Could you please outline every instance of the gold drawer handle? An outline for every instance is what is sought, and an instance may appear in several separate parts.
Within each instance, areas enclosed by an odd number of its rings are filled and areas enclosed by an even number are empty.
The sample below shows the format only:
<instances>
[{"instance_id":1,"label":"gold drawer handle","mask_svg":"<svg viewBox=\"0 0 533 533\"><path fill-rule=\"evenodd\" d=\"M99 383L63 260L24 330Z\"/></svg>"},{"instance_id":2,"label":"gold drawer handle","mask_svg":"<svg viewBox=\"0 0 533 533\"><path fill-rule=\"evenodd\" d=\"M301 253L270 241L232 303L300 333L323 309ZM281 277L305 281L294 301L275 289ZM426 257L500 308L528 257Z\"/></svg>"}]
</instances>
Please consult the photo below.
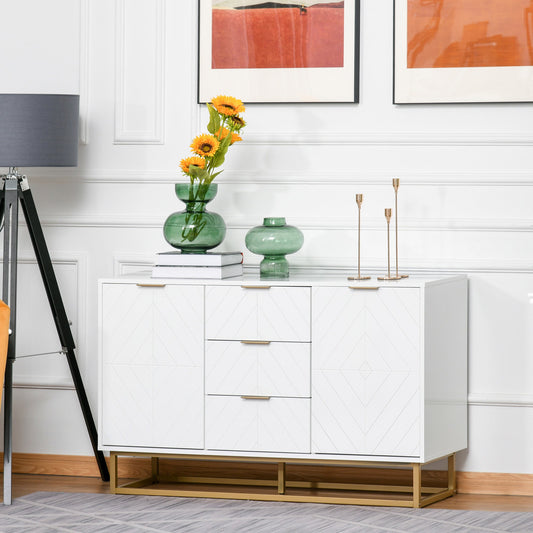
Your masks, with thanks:
<instances>
[{"instance_id":1,"label":"gold drawer handle","mask_svg":"<svg viewBox=\"0 0 533 533\"><path fill-rule=\"evenodd\" d=\"M167 285L165 284L155 284L145 283L137 283L136 285L139 287L164 287Z\"/></svg>"},{"instance_id":2,"label":"gold drawer handle","mask_svg":"<svg viewBox=\"0 0 533 533\"><path fill-rule=\"evenodd\" d=\"M250 286L245 285L241 285L241 288L246 289L269 289L272 287L270 286L254 286L250 285Z\"/></svg>"},{"instance_id":3,"label":"gold drawer handle","mask_svg":"<svg viewBox=\"0 0 533 533\"><path fill-rule=\"evenodd\" d=\"M379 290L380 287L378 286L350 286L347 288L354 290Z\"/></svg>"},{"instance_id":4,"label":"gold drawer handle","mask_svg":"<svg viewBox=\"0 0 533 533\"><path fill-rule=\"evenodd\" d=\"M269 400L272 398L269 396L263 396L247 395L243 395L242 394L241 399L248 400Z\"/></svg>"},{"instance_id":5,"label":"gold drawer handle","mask_svg":"<svg viewBox=\"0 0 533 533\"><path fill-rule=\"evenodd\" d=\"M259 345L268 345L272 342L270 341L251 340L242 340L240 341L242 344Z\"/></svg>"}]
</instances>

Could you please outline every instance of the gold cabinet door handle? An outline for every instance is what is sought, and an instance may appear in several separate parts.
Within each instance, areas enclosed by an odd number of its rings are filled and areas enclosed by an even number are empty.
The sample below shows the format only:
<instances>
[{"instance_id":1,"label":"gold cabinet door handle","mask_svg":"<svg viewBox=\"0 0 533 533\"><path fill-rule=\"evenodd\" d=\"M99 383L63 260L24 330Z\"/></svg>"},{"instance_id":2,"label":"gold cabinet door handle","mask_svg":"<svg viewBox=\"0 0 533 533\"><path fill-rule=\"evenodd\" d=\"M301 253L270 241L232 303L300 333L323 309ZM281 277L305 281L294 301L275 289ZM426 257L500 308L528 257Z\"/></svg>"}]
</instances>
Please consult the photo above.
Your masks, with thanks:
<instances>
[{"instance_id":1,"label":"gold cabinet door handle","mask_svg":"<svg viewBox=\"0 0 533 533\"><path fill-rule=\"evenodd\" d=\"M270 396L266 396L248 395L241 395L241 399L248 400L270 400L271 398Z\"/></svg>"},{"instance_id":2,"label":"gold cabinet door handle","mask_svg":"<svg viewBox=\"0 0 533 533\"><path fill-rule=\"evenodd\" d=\"M271 288L271 286L264 286L246 285L241 285L241 288L246 289L265 289L267 290Z\"/></svg>"},{"instance_id":3,"label":"gold cabinet door handle","mask_svg":"<svg viewBox=\"0 0 533 533\"><path fill-rule=\"evenodd\" d=\"M240 341L242 344L259 345L268 345L272 342L270 341L252 340L242 340Z\"/></svg>"},{"instance_id":4,"label":"gold cabinet door handle","mask_svg":"<svg viewBox=\"0 0 533 533\"><path fill-rule=\"evenodd\" d=\"M378 286L348 286L349 289L356 290L378 290L381 288Z\"/></svg>"},{"instance_id":5,"label":"gold cabinet door handle","mask_svg":"<svg viewBox=\"0 0 533 533\"><path fill-rule=\"evenodd\" d=\"M166 284L150 283L137 283L136 285L139 287L154 287L161 288L166 286Z\"/></svg>"}]
</instances>

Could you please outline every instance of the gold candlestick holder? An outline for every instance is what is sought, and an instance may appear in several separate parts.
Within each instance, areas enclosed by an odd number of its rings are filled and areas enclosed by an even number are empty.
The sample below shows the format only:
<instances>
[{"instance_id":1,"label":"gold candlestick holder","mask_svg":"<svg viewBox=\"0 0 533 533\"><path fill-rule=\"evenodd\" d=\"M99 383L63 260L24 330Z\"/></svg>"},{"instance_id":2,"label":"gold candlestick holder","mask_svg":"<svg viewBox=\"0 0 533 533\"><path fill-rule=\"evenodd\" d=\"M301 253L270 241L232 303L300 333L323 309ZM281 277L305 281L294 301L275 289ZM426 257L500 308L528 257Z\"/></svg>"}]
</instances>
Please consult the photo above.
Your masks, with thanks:
<instances>
[{"instance_id":1,"label":"gold candlestick holder","mask_svg":"<svg viewBox=\"0 0 533 533\"><path fill-rule=\"evenodd\" d=\"M361 276L360 269L360 229L361 211L361 207L363 200L363 194L356 194L356 201L358 208L358 229L357 227L358 235L358 242L357 257L358 261L357 270L357 276L349 276L347 280L366 280L370 279L370 276Z\"/></svg>"},{"instance_id":2,"label":"gold candlestick holder","mask_svg":"<svg viewBox=\"0 0 533 533\"><path fill-rule=\"evenodd\" d=\"M387 276L381 276L376 279L380 280L397 280L401 279L401 276L391 276L390 265L390 222L392 214L392 208L385 208L385 216L387 224L387 267L388 265L387 272Z\"/></svg>"},{"instance_id":3,"label":"gold candlestick holder","mask_svg":"<svg viewBox=\"0 0 533 533\"><path fill-rule=\"evenodd\" d=\"M395 246L396 250L395 259L396 259L395 264L395 270L396 270L395 274L397 278L407 278L409 274L399 274L398 259L398 191L400 182L399 178L393 178L392 182L395 193Z\"/></svg>"}]
</instances>

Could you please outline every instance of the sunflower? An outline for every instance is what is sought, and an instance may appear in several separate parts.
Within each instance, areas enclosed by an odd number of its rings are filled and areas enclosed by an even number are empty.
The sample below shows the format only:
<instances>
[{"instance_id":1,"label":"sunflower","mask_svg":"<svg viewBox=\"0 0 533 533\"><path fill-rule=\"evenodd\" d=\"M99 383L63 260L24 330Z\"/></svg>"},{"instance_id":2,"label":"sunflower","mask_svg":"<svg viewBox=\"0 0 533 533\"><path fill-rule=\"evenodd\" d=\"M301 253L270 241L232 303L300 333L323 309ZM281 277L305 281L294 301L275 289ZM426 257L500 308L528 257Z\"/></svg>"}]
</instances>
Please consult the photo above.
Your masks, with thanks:
<instances>
[{"instance_id":1,"label":"sunflower","mask_svg":"<svg viewBox=\"0 0 533 533\"><path fill-rule=\"evenodd\" d=\"M240 117L238 115L234 115L234 116L228 118L228 122L230 126L234 126L232 127L237 131L238 131L243 128L246 124L244 120Z\"/></svg>"},{"instance_id":2,"label":"sunflower","mask_svg":"<svg viewBox=\"0 0 533 533\"><path fill-rule=\"evenodd\" d=\"M220 114L228 116L233 116L245 111L245 108L242 101L233 97L229 96L218 96L213 98L211 103L216 109Z\"/></svg>"},{"instance_id":3,"label":"sunflower","mask_svg":"<svg viewBox=\"0 0 533 533\"><path fill-rule=\"evenodd\" d=\"M180 165L180 167L185 174L189 174L190 166L193 165L198 167L202 169L205 168L205 159L196 156L192 156L181 160Z\"/></svg>"},{"instance_id":4,"label":"sunflower","mask_svg":"<svg viewBox=\"0 0 533 533\"><path fill-rule=\"evenodd\" d=\"M207 157L213 156L216 152L219 146L219 142L214 136L207 134L202 134L195 138L190 146L193 152L199 155Z\"/></svg>"},{"instance_id":5,"label":"sunflower","mask_svg":"<svg viewBox=\"0 0 533 533\"><path fill-rule=\"evenodd\" d=\"M219 140L223 140L228 135L229 131L227 128L221 128L217 131L216 136L217 136ZM242 137L241 137L237 134L233 132L231 134L231 140L230 145L231 145L235 142L242 141Z\"/></svg>"}]
</instances>

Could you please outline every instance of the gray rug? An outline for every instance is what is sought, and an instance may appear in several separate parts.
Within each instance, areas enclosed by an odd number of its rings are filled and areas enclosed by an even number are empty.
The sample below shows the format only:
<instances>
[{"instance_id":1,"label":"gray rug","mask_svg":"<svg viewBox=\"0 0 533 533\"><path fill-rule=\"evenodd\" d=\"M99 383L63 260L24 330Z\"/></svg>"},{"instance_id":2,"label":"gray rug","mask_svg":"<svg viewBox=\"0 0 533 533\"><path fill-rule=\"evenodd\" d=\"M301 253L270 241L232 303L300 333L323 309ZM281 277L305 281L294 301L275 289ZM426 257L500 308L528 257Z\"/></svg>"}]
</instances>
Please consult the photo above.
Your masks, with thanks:
<instances>
[{"instance_id":1,"label":"gray rug","mask_svg":"<svg viewBox=\"0 0 533 533\"><path fill-rule=\"evenodd\" d=\"M250 501L181 498L170 497L37 492L14 500L11 506L0 505L0 533L46 533L50 532L91 533L184 532L317 533L363 532L368 533L398 532L419 533L471 533L490 532L533 533L533 513L442 510L438 509L409 509Z\"/></svg>"}]
</instances>

